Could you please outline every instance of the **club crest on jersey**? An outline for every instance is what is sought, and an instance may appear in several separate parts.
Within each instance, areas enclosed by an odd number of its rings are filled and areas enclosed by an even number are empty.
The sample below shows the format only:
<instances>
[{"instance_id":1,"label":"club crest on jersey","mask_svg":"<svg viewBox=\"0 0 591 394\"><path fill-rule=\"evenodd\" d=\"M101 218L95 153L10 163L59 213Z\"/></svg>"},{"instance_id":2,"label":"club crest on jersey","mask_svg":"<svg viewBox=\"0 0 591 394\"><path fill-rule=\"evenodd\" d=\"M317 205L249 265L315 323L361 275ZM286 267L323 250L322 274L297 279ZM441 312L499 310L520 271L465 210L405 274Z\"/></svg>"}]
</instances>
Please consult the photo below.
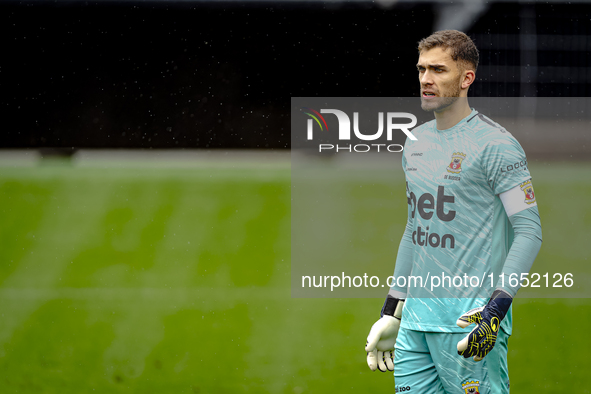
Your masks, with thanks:
<instances>
[{"instance_id":1,"label":"club crest on jersey","mask_svg":"<svg viewBox=\"0 0 591 394\"><path fill-rule=\"evenodd\" d=\"M451 173L458 174L462 171L461 164L462 166L462 161L466 158L466 154L459 152L453 152L451 162L447 168L447 171Z\"/></svg>"},{"instance_id":2,"label":"club crest on jersey","mask_svg":"<svg viewBox=\"0 0 591 394\"><path fill-rule=\"evenodd\" d=\"M479 394L479 388L480 382L477 380L465 380L461 385L464 390L466 394Z\"/></svg>"},{"instance_id":3,"label":"club crest on jersey","mask_svg":"<svg viewBox=\"0 0 591 394\"><path fill-rule=\"evenodd\" d=\"M529 180L519 185L521 189L525 194L525 198L524 202L528 204L532 204L536 201L533 186L531 180Z\"/></svg>"}]
</instances>

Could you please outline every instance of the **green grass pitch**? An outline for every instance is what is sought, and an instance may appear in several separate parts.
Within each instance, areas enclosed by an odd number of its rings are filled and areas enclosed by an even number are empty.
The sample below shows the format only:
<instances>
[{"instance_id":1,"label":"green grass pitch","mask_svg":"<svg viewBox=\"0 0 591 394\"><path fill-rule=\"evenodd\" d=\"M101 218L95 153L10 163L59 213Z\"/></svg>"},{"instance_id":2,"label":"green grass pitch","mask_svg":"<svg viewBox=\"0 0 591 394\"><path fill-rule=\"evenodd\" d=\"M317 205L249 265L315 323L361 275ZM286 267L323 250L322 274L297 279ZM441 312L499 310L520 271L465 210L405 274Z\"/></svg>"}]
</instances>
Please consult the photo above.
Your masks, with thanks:
<instances>
[{"instance_id":1,"label":"green grass pitch","mask_svg":"<svg viewBox=\"0 0 591 394\"><path fill-rule=\"evenodd\" d=\"M290 298L290 168L113 168L107 169L43 165L31 168L0 167L0 393L344 393L393 393L393 375L368 371L363 348L368 330L379 314L381 299L294 299ZM591 313L591 299L517 299L514 304L514 334L510 340L509 362L512 393L546 393L590 392L588 381ZM560 272L571 266L583 273L588 262L591 227L589 164L531 165L543 223L544 244L535 267ZM389 187L405 189L401 179ZM399 213L405 215L405 200L401 200ZM372 188L364 188L362 192L372 196ZM574 280L591 281L582 275Z\"/></svg>"}]
</instances>

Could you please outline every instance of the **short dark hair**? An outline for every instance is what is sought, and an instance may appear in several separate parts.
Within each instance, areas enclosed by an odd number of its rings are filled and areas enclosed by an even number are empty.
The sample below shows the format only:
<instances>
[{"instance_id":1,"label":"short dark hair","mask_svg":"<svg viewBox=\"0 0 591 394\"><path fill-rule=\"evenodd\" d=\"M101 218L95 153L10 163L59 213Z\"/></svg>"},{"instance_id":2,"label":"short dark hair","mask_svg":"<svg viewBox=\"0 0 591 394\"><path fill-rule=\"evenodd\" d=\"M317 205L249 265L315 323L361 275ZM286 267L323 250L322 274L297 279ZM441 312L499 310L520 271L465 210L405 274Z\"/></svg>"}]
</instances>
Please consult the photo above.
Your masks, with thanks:
<instances>
[{"instance_id":1,"label":"short dark hair","mask_svg":"<svg viewBox=\"0 0 591 394\"><path fill-rule=\"evenodd\" d=\"M462 32L455 30L441 30L443 31L438 31L423 39L418 44L418 48L419 52L437 47L450 50L449 52L453 60L460 63L463 69L472 68L476 71L479 61L479 54L475 44L469 36Z\"/></svg>"}]
</instances>

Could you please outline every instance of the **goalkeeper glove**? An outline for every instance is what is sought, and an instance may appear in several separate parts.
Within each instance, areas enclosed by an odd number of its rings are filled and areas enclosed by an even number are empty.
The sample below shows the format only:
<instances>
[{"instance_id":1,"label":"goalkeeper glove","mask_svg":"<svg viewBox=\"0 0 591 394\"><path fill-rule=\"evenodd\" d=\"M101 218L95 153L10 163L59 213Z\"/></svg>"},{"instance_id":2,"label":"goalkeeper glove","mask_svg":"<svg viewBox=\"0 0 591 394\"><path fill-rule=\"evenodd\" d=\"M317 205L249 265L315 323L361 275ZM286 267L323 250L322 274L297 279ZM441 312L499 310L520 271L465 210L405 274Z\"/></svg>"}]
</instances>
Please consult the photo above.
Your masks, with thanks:
<instances>
[{"instance_id":1,"label":"goalkeeper glove","mask_svg":"<svg viewBox=\"0 0 591 394\"><path fill-rule=\"evenodd\" d=\"M394 347L399 329L404 300L395 298L388 294L382 309L381 317L372 327L368 336L365 349L367 353L367 362L369 367L373 372L378 368L381 372L394 371Z\"/></svg>"},{"instance_id":2,"label":"goalkeeper glove","mask_svg":"<svg viewBox=\"0 0 591 394\"><path fill-rule=\"evenodd\" d=\"M510 308L512 297L505 290L496 289L486 306L473 309L465 313L458 319L456 324L460 327L464 328L473 323L477 324L475 328L464 338L458 342L457 347L458 354L465 358L472 357L474 361L480 361L494 348L501 322Z\"/></svg>"}]
</instances>

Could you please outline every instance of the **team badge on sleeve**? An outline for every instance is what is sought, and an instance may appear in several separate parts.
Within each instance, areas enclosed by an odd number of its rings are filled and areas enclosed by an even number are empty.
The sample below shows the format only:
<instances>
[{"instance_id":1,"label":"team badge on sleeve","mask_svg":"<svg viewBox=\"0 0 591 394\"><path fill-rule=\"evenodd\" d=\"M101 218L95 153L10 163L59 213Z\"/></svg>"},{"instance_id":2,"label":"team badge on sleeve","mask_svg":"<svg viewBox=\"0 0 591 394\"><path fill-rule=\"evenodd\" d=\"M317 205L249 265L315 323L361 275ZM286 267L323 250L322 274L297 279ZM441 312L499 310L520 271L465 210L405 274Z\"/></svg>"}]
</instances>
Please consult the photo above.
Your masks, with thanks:
<instances>
[{"instance_id":1,"label":"team badge on sleeve","mask_svg":"<svg viewBox=\"0 0 591 394\"><path fill-rule=\"evenodd\" d=\"M466 154L459 152L455 152L452 154L452 158L451 162L447 168L447 171L451 173L458 174L461 172L462 168L461 169L462 161L466 158Z\"/></svg>"},{"instance_id":2,"label":"team badge on sleeve","mask_svg":"<svg viewBox=\"0 0 591 394\"><path fill-rule=\"evenodd\" d=\"M479 394L479 388L480 382L477 380L466 380L466 381L462 383L462 389L464 389L465 393L468 394Z\"/></svg>"},{"instance_id":3,"label":"team badge on sleeve","mask_svg":"<svg viewBox=\"0 0 591 394\"><path fill-rule=\"evenodd\" d=\"M535 197L533 186L531 180L529 180L519 185L521 189L525 194L525 198L524 202L528 204L532 204L536 202Z\"/></svg>"}]
</instances>

